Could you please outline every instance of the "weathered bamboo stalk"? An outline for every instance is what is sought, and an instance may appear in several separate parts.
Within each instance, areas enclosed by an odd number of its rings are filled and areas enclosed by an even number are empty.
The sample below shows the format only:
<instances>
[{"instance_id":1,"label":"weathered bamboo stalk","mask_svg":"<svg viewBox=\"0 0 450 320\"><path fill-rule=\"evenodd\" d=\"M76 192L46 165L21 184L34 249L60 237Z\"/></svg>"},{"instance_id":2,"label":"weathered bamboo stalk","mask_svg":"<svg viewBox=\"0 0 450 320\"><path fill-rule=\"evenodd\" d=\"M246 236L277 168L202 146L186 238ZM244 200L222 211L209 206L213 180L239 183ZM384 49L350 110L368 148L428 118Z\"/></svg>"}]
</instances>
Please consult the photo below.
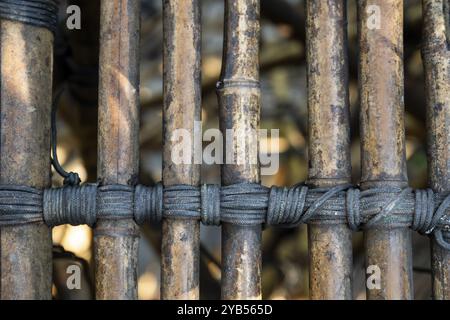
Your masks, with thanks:
<instances>
[{"instance_id":1,"label":"weathered bamboo stalk","mask_svg":"<svg viewBox=\"0 0 450 320\"><path fill-rule=\"evenodd\" d=\"M0 184L21 184L39 188L49 187L50 183L50 164L49 160L50 148L50 114L52 91L53 45L54 38L52 32L44 28L36 27L17 22L2 20L0 24L1 62L1 92L1 129ZM1 229L1 299L51 299L52 253L51 233L49 228L43 224L6 227Z\"/></svg>"},{"instance_id":2,"label":"weathered bamboo stalk","mask_svg":"<svg viewBox=\"0 0 450 320\"><path fill-rule=\"evenodd\" d=\"M224 56L222 68L221 80L218 86L218 92L220 107L220 127L225 137L226 147L224 154L226 159L226 154L235 156L235 163L227 163L222 166L222 185L244 182L260 183L259 165L253 160L257 159L258 139L255 130L259 128L260 106L259 71L259 43L260 29L259 18L260 14L259 5L259 0L225 0L225 25ZM223 223L222 228L222 299L261 299L261 226L239 226ZM226 130L234 130L232 140L226 135Z\"/></svg>"},{"instance_id":3,"label":"weathered bamboo stalk","mask_svg":"<svg viewBox=\"0 0 450 320\"><path fill-rule=\"evenodd\" d=\"M361 188L366 189L376 187L407 187L404 121L403 80L403 0L360 0L358 4L359 15L360 75L360 87L362 150L362 167ZM412 255L410 230L406 228L390 229L375 228L365 231L366 265L376 276L380 276L379 287L376 281L367 288L367 299L411 299L413 294L412 285Z\"/></svg>"},{"instance_id":4,"label":"weathered bamboo stalk","mask_svg":"<svg viewBox=\"0 0 450 320\"><path fill-rule=\"evenodd\" d=\"M317 187L330 187L351 182L350 139L348 76L346 14L346 0L328 1L307 0L306 21L307 69L309 124L309 175L308 184ZM310 299L352 299L352 233L346 224L335 225L325 224L313 224L308 226L310 266Z\"/></svg>"},{"instance_id":5,"label":"weathered bamboo stalk","mask_svg":"<svg viewBox=\"0 0 450 320\"><path fill-rule=\"evenodd\" d=\"M185 184L197 186L200 182L200 165L195 163L195 152L202 152L195 149L195 144L199 141L194 141L195 121L201 121L201 43L200 0L165 0L163 4L164 18L164 99L163 122L164 127L163 152L163 185ZM161 299L199 299L199 270L200 226L198 221L188 220L163 220L162 233L161 286ZM184 144L182 149L191 153L187 160L182 163L173 160L181 155L173 153L180 143ZM190 135L190 141L178 141L174 135L176 130L182 130ZM190 149L187 144L190 143Z\"/></svg>"},{"instance_id":6,"label":"weathered bamboo stalk","mask_svg":"<svg viewBox=\"0 0 450 320\"><path fill-rule=\"evenodd\" d=\"M137 182L138 164L139 96L139 44L140 0L102 0L101 4L99 98L99 114L98 151L99 155L98 172L98 178L101 184L118 184L133 185ZM139 229L132 219L126 220L98 220L94 235L95 271L96 299L137 299L137 276L136 272Z\"/></svg>"},{"instance_id":7,"label":"weathered bamboo stalk","mask_svg":"<svg viewBox=\"0 0 450 320\"><path fill-rule=\"evenodd\" d=\"M449 126L450 120L450 52L449 48L450 40L450 32L448 23L450 6L450 0L423 0L424 34L423 38L424 42L423 52L422 52L425 71L427 110L427 116L429 167L429 184L436 192L450 192L450 130ZM433 241L432 248L433 295L434 299L446 300L450 299L450 252L440 247L437 243Z\"/></svg>"}]
</instances>

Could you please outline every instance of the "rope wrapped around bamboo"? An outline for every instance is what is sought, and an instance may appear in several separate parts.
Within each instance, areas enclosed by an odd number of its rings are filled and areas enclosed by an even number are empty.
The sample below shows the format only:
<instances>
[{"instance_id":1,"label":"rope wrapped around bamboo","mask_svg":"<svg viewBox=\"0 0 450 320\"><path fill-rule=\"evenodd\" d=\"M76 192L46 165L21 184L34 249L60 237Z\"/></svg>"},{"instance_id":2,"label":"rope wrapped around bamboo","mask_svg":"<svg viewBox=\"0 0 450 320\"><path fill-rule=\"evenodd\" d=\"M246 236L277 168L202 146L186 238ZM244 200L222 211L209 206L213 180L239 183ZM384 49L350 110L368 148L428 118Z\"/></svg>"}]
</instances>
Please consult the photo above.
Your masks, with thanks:
<instances>
[{"instance_id":1,"label":"rope wrapped around bamboo","mask_svg":"<svg viewBox=\"0 0 450 320\"><path fill-rule=\"evenodd\" d=\"M42 222L43 208L42 206L43 202L42 191L31 187L14 185L0 185L0 227L7 226L21 225Z\"/></svg>"},{"instance_id":2,"label":"rope wrapped around bamboo","mask_svg":"<svg viewBox=\"0 0 450 320\"><path fill-rule=\"evenodd\" d=\"M39 27L46 28L55 34L58 22L58 10L59 0L0 0L0 19L15 21Z\"/></svg>"},{"instance_id":3,"label":"rope wrapped around bamboo","mask_svg":"<svg viewBox=\"0 0 450 320\"><path fill-rule=\"evenodd\" d=\"M376 228L390 229L404 227L408 227L423 234L433 234L440 245L450 251L450 194L435 193L431 189L423 190L392 188L375 188L362 191L349 185L310 189L307 185L299 184L292 187L268 187L252 183L243 183L224 186L206 184L199 187L184 185L163 186L159 183L152 187L117 185L100 186L91 184L41 190L24 186L0 186L0 226L34 223L43 221L50 226L65 224L94 226L97 218L108 219L133 219L139 224L150 222L158 222L163 219L192 219L199 220L206 225L218 225L222 222L240 225L258 225L294 227L304 223L312 224L316 223L329 224L346 223L354 231Z\"/></svg>"}]
</instances>

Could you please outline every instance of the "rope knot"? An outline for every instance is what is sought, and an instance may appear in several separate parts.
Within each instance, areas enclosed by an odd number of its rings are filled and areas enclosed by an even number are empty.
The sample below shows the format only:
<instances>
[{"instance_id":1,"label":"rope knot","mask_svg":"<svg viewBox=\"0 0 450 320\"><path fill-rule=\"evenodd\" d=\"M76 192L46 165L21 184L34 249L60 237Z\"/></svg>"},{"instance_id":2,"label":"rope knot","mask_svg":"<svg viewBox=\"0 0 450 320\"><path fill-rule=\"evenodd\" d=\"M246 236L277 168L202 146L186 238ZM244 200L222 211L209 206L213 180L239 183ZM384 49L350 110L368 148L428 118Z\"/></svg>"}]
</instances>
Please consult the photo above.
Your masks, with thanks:
<instances>
[{"instance_id":1,"label":"rope knot","mask_svg":"<svg viewBox=\"0 0 450 320\"><path fill-rule=\"evenodd\" d=\"M74 172L68 172L63 181L64 186L76 186L80 184L81 182L81 180L78 173Z\"/></svg>"},{"instance_id":2,"label":"rope knot","mask_svg":"<svg viewBox=\"0 0 450 320\"><path fill-rule=\"evenodd\" d=\"M450 251L450 216L448 210L450 206L450 194L446 195L445 197L439 205L434 213L430 213L430 208L432 203L434 210L434 198L432 195L432 191L427 191L427 197L428 195L427 204L428 202L427 214L424 219L422 217L423 227L421 230L425 230L426 235L432 233L437 243L443 248ZM423 200L416 201L416 211L418 204L420 210L420 202L425 200L421 199ZM430 198L433 197L433 200Z\"/></svg>"}]
</instances>

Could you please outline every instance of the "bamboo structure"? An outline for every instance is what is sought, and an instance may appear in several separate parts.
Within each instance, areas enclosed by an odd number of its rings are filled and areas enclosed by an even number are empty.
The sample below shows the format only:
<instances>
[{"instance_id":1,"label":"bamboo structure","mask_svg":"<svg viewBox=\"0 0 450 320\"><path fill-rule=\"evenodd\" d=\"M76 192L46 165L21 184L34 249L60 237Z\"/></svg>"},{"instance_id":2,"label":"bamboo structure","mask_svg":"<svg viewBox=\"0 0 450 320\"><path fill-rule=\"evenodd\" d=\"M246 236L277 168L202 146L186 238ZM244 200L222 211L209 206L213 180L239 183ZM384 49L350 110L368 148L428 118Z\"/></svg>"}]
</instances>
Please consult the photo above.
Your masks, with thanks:
<instances>
[{"instance_id":1,"label":"bamboo structure","mask_svg":"<svg viewBox=\"0 0 450 320\"><path fill-rule=\"evenodd\" d=\"M195 160L197 150L195 146L195 126L201 119L201 57L200 0L169 0L163 2L164 30L164 72L163 145L163 185L183 184L197 186L200 182L200 167ZM199 269L200 225L197 220L169 219L164 219L162 228L161 299L199 299ZM190 142L190 153L188 161L177 163L174 159L177 155L173 154L174 147L181 142L174 139L176 130L183 130L189 134Z\"/></svg>"},{"instance_id":2,"label":"bamboo structure","mask_svg":"<svg viewBox=\"0 0 450 320\"><path fill-rule=\"evenodd\" d=\"M359 18L358 22L360 55L359 70L361 112L360 116L361 134L361 159L362 163L361 188L366 189L380 187L398 187L403 188L407 186L404 121L403 82L403 1L395 0L383 0L371 1L363 0L358 2ZM374 228L365 231L366 266L380 270L380 285L366 290L368 299L411 299L413 294L412 285L412 263L411 234L409 229L405 228L388 229L384 228Z\"/></svg>"},{"instance_id":3,"label":"bamboo structure","mask_svg":"<svg viewBox=\"0 0 450 320\"><path fill-rule=\"evenodd\" d=\"M332 187L338 185L351 183L350 136L348 74L346 15L346 1L334 1L330 2L309 0L306 6L307 64L309 127L309 173L308 184L314 187ZM352 233L346 224L310 224L308 230L310 266L310 298L315 299L352 299ZM333 270L333 272L324 272L324 270Z\"/></svg>"},{"instance_id":4,"label":"bamboo structure","mask_svg":"<svg viewBox=\"0 0 450 320\"><path fill-rule=\"evenodd\" d=\"M195 300L200 298L200 225L221 226L221 274L221 298L225 300L262 299L262 227L296 227L303 223L308 225L310 299L316 300L349 300L354 298L352 231L364 230L364 246L367 299L406 300L414 298L411 229L430 236L433 298L437 300L450 300L450 15L450 0L423 0L423 38L422 55L425 77L429 173L429 190L409 189L406 165L403 56L403 0L358 0L359 81L361 154L361 180L359 186L352 186L347 18L347 0L306 1L306 59L308 118L308 178L306 182L287 187L261 185L259 158L259 132L261 105L259 61L260 33L260 0L225 0L223 62L217 89L220 129L224 140L220 185L201 184L202 137L201 30L201 0L163 0L163 155L162 182L148 187L139 183L139 60L141 0L72 1L68 3L85 4L91 11L89 31L95 30L100 20L99 53L91 46L98 36L71 34L71 41L90 44L72 54L69 89L81 103L93 105L97 78L76 83L84 73L75 66L96 66L95 56L99 55L97 184L79 184L76 173L67 173L56 157L56 130L52 105L53 48L59 7L56 0L0 0L0 299L52 299L52 246L51 227L68 224L76 226L84 224L94 228L94 254L95 298L101 300L133 300L138 298L137 281L139 226L149 222L161 222L161 300ZM62 187L51 187L51 162L59 174L66 178ZM63 288L65 272L59 270L59 288Z\"/></svg>"},{"instance_id":5,"label":"bamboo structure","mask_svg":"<svg viewBox=\"0 0 450 320\"><path fill-rule=\"evenodd\" d=\"M435 1L423 0L424 32L423 36L424 44L422 53L424 62L427 103L427 118L429 166L429 184L432 189L439 192L446 192L450 191L449 179L450 175L449 149L450 131L448 124L450 120L450 56L449 45L450 41L449 18L450 1L446 0ZM432 246L432 272L433 298L441 300L450 300L450 252L441 247L433 241Z\"/></svg>"},{"instance_id":6,"label":"bamboo structure","mask_svg":"<svg viewBox=\"0 0 450 320\"><path fill-rule=\"evenodd\" d=\"M50 111L51 103L54 36L50 30L14 21L2 20L0 24L1 44L0 62L1 66L1 129L0 184L20 184L38 188L48 187L50 183L50 165L49 161L50 145ZM52 246L50 229L42 223L5 227L1 228L1 299L51 299Z\"/></svg>"},{"instance_id":7,"label":"bamboo structure","mask_svg":"<svg viewBox=\"0 0 450 320\"><path fill-rule=\"evenodd\" d=\"M258 138L253 129L259 128L260 106L259 71L259 39L260 35L259 10L259 0L225 0L225 26L224 53L221 77L218 86L218 92L220 108L220 128L225 137L226 153L230 153L236 156L235 162L222 164L222 185L228 185L236 183L247 182L260 183L259 167L256 161L258 149ZM223 299L261 299L261 226L241 226L224 223L222 227L222 289L221 294ZM232 130L233 134L232 138L226 135L226 130ZM244 160L239 163L238 159Z\"/></svg>"},{"instance_id":8,"label":"bamboo structure","mask_svg":"<svg viewBox=\"0 0 450 320\"><path fill-rule=\"evenodd\" d=\"M113 184L136 185L138 171L139 91L139 42L140 0L101 0L99 100L98 162L98 178L101 185ZM116 220L106 219L98 221L94 234L95 273L96 299L137 299L137 256L139 229L132 219Z\"/></svg>"}]
</instances>

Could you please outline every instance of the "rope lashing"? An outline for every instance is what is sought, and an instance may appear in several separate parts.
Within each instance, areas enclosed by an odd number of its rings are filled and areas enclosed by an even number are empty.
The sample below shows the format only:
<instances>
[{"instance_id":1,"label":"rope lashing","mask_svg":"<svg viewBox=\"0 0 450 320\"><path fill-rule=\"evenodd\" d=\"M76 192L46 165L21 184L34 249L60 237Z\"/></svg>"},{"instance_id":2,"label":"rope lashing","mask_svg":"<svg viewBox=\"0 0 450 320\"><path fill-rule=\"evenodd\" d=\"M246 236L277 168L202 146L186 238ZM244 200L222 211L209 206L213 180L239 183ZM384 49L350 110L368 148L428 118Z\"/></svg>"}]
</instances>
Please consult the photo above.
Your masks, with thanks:
<instances>
[{"instance_id":1,"label":"rope lashing","mask_svg":"<svg viewBox=\"0 0 450 320\"><path fill-rule=\"evenodd\" d=\"M251 183L241 183L221 187L220 213L222 222L241 225L256 225L265 223L266 214L268 206L268 199L269 189L259 184Z\"/></svg>"},{"instance_id":2,"label":"rope lashing","mask_svg":"<svg viewBox=\"0 0 450 320\"><path fill-rule=\"evenodd\" d=\"M450 250L450 194L444 194L434 193L431 189L421 190L413 190L409 188L402 189L398 188L375 188L362 191L358 189L351 189L347 190L346 199L346 209L349 228L355 231L362 229L379 228L387 229L403 227L409 227L413 230L425 235L433 235L437 243L446 250Z\"/></svg>"},{"instance_id":3,"label":"rope lashing","mask_svg":"<svg viewBox=\"0 0 450 320\"><path fill-rule=\"evenodd\" d=\"M42 196L42 191L31 187L14 185L0 185L0 227L9 226L22 225L42 222L43 209L42 205L43 201Z\"/></svg>"},{"instance_id":4,"label":"rope lashing","mask_svg":"<svg viewBox=\"0 0 450 320\"><path fill-rule=\"evenodd\" d=\"M441 247L447 250L450 250L450 225L449 221L450 219L450 215L447 210L450 205L450 194L439 204L438 208L432 216L429 224L426 219L422 219L425 229L419 223L419 230L426 230L425 233L428 234L433 234L436 241ZM430 212L425 216L430 220ZM428 199L432 199L430 197L428 193Z\"/></svg>"},{"instance_id":5,"label":"rope lashing","mask_svg":"<svg viewBox=\"0 0 450 320\"><path fill-rule=\"evenodd\" d=\"M414 213L413 218L412 229L422 234L428 234L432 232L435 227L437 223L436 217L442 216L441 212L438 208L436 215L435 214L435 208L434 193L430 188L425 190L416 190L415 193L416 204Z\"/></svg>"},{"instance_id":6,"label":"rope lashing","mask_svg":"<svg viewBox=\"0 0 450 320\"><path fill-rule=\"evenodd\" d=\"M221 207L220 194L221 188L219 185L209 184L205 184L201 186L201 221L206 225L214 225L218 226L221 222L221 218L220 205Z\"/></svg>"},{"instance_id":7,"label":"rope lashing","mask_svg":"<svg viewBox=\"0 0 450 320\"><path fill-rule=\"evenodd\" d=\"M125 185L115 185L99 186L95 184L84 184L80 186L67 186L60 188L53 188L44 190L43 195L43 217L46 224L51 227L64 224L77 225L86 224L93 227L99 218L111 220L134 219L137 224L141 225L148 221L155 222L161 221L162 217L162 185L158 184L153 187L148 187L140 185L133 187Z\"/></svg>"},{"instance_id":8,"label":"rope lashing","mask_svg":"<svg viewBox=\"0 0 450 320\"><path fill-rule=\"evenodd\" d=\"M332 222L340 222L345 223L345 215L342 214L344 204L345 190L349 189L352 185L346 185L336 186L328 189L324 188L309 189L307 185L296 185L290 188L284 187L272 187L270 191L269 201L269 205L267 213L267 225L278 225L288 227L294 227L304 223L312 223L319 222L323 223Z\"/></svg>"},{"instance_id":9,"label":"rope lashing","mask_svg":"<svg viewBox=\"0 0 450 320\"><path fill-rule=\"evenodd\" d=\"M201 204L200 193L200 189L194 186L181 184L179 185L172 185L164 187L163 196L163 213L165 218L184 219L200 219L200 208Z\"/></svg>"},{"instance_id":10,"label":"rope lashing","mask_svg":"<svg viewBox=\"0 0 450 320\"><path fill-rule=\"evenodd\" d=\"M388 229L406 227L427 235L433 234L439 245L450 250L450 195L446 193L435 193L431 190L418 190L394 188L375 188L361 191L348 185L342 185L329 188L317 188L311 189L305 185L297 185L290 188L273 186L268 188L255 183L242 183L225 186L213 185L192 186L186 185L172 185L163 187L160 183L152 187L141 186L115 185L100 186L92 184L41 190L23 186L0 185L0 226L19 225L44 221L49 227L67 223L72 225L87 224L93 227L98 219L133 219L139 224L150 222L158 222L163 219L186 219L199 220L206 225L219 225L223 222L242 226L263 224L275 226L294 227L302 223L341 224L347 223L352 230L364 230L372 228Z\"/></svg>"},{"instance_id":11,"label":"rope lashing","mask_svg":"<svg viewBox=\"0 0 450 320\"><path fill-rule=\"evenodd\" d=\"M348 189L346 197L346 206L347 220L350 228L355 231L381 227L386 228L395 228L412 226L413 219L410 213L415 211L416 205L413 198L413 190L409 188L402 189L398 188L374 188L362 191L356 189ZM417 205L421 208L421 202Z\"/></svg>"},{"instance_id":12,"label":"rope lashing","mask_svg":"<svg viewBox=\"0 0 450 320\"><path fill-rule=\"evenodd\" d=\"M48 226L52 227L64 224L68 224L76 226L79 225L86 224L90 226L94 226L97 218L97 185L93 184L85 184L81 186L67 186L60 188L55 188L45 189L43 193L43 219Z\"/></svg>"},{"instance_id":13,"label":"rope lashing","mask_svg":"<svg viewBox=\"0 0 450 320\"><path fill-rule=\"evenodd\" d=\"M0 0L0 19L20 22L31 25L45 28L54 33L56 32L58 21L58 12L59 0Z\"/></svg>"},{"instance_id":14,"label":"rope lashing","mask_svg":"<svg viewBox=\"0 0 450 320\"><path fill-rule=\"evenodd\" d=\"M134 193L134 218L137 224L140 225L144 224L146 221L153 222L159 222L162 220L163 212L163 206L162 202L163 196L163 187L161 183L157 183L154 187L149 187L141 185L136 185Z\"/></svg>"},{"instance_id":15,"label":"rope lashing","mask_svg":"<svg viewBox=\"0 0 450 320\"><path fill-rule=\"evenodd\" d=\"M134 187L126 185L115 184L111 185L99 186L97 190L97 218L112 220L134 219Z\"/></svg>"}]
</instances>

